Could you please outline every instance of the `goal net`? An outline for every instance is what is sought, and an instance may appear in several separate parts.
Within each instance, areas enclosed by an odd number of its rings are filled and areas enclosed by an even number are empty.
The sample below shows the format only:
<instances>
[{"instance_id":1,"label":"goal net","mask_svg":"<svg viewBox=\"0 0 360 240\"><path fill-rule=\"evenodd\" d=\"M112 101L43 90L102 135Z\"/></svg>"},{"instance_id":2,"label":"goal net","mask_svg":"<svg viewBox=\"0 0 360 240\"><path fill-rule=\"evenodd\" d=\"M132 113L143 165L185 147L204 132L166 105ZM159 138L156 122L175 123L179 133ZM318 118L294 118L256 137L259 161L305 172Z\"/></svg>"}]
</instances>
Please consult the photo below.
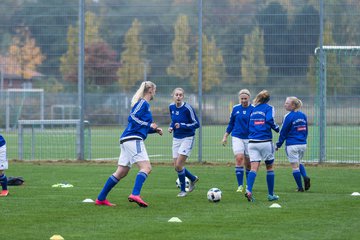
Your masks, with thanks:
<instances>
[{"instance_id":1,"label":"goal net","mask_svg":"<svg viewBox=\"0 0 360 240\"><path fill-rule=\"evenodd\" d=\"M18 120L18 158L21 160L76 160L80 152L80 120L76 119L70 120ZM85 158L91 159L91 130L88 121L84 121Z\"/></svg>"}]
</instances>

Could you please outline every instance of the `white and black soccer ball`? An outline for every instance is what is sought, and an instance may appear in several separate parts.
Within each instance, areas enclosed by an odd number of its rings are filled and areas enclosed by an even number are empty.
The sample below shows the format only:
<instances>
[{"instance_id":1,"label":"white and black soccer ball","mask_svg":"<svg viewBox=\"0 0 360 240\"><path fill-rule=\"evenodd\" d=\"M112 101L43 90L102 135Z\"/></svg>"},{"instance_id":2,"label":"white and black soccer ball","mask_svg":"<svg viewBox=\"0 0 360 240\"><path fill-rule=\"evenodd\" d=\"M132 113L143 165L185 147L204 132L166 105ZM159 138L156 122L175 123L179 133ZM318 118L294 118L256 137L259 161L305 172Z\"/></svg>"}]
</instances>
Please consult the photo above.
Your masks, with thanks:
<instances>
[{"instance_id":1,"label":"white and black soccer ball","mask_svg":"<svg viewBox=\"0 0 360 240\"><path fill-rule=\"evenodd\" d=\"M190 180L186 177L185 178L185 188L186 192L188 192L190 184ZM180 188L180 182L179 178L177 178L176 183L177 188L181 189Z\"/></svg>"},{"instance_id":2,"label":"white and black soccer ball","mask_svg":"<svg viewBox=\"0 0 360 240\"><path fill-rule=\"evenodd\" d=\"M222 194L221 190L218 188L211 188L207 193L207 197L210 202L219 202L221 200Z\"/></svg>"}]
</instances>

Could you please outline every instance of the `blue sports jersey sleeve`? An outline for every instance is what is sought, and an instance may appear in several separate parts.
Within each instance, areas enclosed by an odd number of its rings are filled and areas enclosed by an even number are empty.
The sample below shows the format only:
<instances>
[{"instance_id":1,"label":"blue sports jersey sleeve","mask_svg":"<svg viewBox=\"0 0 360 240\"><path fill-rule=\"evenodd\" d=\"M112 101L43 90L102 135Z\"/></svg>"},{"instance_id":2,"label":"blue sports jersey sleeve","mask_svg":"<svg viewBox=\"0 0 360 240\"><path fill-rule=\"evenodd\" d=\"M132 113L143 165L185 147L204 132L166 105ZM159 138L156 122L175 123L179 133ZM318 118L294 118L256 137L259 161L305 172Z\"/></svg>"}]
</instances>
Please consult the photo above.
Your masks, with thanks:
<instances>
[{"instance_id":1,"label":"blue sports jersey sleeve","mask_svg":"<svg viewBox=\"0 0 360 240\"><path fill-rule=\"evenodd\" d=\"M187 137L194 136L195 134L196 129L200 127L199 121L196 115L194 110L189 104L185 103L180 107L177 107L173 102L169 107L171 120L170 127L174 128L173 129L173 134L174 138L176 138L181 139ZM180 126L179 128L175 128L175 124L179 124Z\"/></svg>"},{"instance_id":2,"label":"blue sports jersey sleeve","mask_svg":"<svg viewBox=\"0 0 360 240\"><path fill-rule=\"evenodd\" d=\"M5 139L4 138L1 134L0 137L0 147L4 146L6 143Z\"/></svg>"},{"instance_id":3,"label":"blue sports jersey sleeve","mask_svg":"<svg viewBox=\"0 0 360 240\"><path fill-rule=\"evenodd\" d=\"M121 137L122 138L129 136L138 136L142 138L144 141L147 137L148 132L149 133L153 133L157 132L155 130L150 128L150 126L153 121L149 103L145 100L144 99L140 99L133 107L128 118L128 124Z\"/></svg>"},{"instance_id":4,"label":"blue sports jersey sleeve","mask_svg":"<svg viewBox=\"0 0 360 240\"><path fill-rule=\"evenodd\" d=\"M286 114L284 118L282 127L280 133L278 142L276 144L277 148L280 148L284 142L287 137L289 132L291 128L291 117L289 112L288 114Z\"/></svg>"}]
</instances>

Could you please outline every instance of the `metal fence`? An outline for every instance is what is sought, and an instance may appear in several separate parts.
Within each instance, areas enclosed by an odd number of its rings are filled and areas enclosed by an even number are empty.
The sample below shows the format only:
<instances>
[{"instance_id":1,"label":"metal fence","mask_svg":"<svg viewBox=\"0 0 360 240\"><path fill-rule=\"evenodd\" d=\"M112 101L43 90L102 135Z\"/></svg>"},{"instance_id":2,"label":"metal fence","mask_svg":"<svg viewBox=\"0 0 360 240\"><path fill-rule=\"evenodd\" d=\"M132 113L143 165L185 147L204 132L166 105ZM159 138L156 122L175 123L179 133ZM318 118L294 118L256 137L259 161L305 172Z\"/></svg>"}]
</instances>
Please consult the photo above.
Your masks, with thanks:
<instances>
[{"instance_id":1,"label":"metal fence","mask_svg":"<svg viewBox=\"0 0 360 240\"><path fill-rule=\"evenodd\" d=\"M118 138L126 124L132 95L143 80L149 80L157 83L157 97L151 104L154 120L166 129L170 121L168 109L174 87L183 87L186 92L186 101L194 106L203 126L197 134L198 143L189 161L226 162L233 161L231 146L222 147L220 143L233 105L238 103L237 94L240 89L248 88L254 97L262 88L271 91L271 104L276 108L276 120L280 125L285 112L283 105L286 97L292 95L299 97L304 103L303 111L309 116L310 132L305 160L315 162L321 161L357 163L360 155L359 124L360 109L357 105L360 91L360 58L358 50L347 50L325 51L321 46L360 46L360 3L356 0L327 1L317 0L302 1L290 0L269 1L265 0L172 0L124 1L106 0L80 1L70 0L47 0L25 1L5 1L0 3L2 16L0 20L1 108L0 123L7 142L8 155L9 159L18 158L17 120L48 120L79 119L89 121L91 129L91 159L117 159L119 153ZM80 157L71 150L54 151L58 144L50 139L56 135L52 133L45 142L52 147L37 146L36 152L46 149L46 154L42 153L36 156L33 151L25 146L22 153L24 159L75 159ZM149 136L147 147L152 161L171 161L171 136L167 133L164 137ZM11 92L14 88L41 89L43 94L26 91ZM286 161L284 151L276 152L278 161ZM89 141L85 135L82 145ZM79 75L83 80L83 85L79 84ZM319 53L315 54L316 47L320 47ZM84 35L83 45L81 39L82 31ZM84 16L83 21L79 21L79 16ZM83 59L83 68L78 63ZM274 133L274 141L279 136Z\"/></svg>"}]
</instances>

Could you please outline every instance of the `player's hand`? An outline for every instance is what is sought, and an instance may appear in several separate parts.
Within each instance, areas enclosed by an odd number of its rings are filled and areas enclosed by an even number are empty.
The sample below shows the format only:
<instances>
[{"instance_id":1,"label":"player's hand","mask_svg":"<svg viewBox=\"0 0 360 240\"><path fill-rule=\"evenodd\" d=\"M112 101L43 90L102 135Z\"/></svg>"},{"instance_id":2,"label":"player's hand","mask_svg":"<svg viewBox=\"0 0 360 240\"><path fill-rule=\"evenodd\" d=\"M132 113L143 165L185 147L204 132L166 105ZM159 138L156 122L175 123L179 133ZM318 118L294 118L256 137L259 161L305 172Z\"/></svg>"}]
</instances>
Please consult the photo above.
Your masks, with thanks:
<instances>
[{"instance_id":1,"label":"player's hand","mask_svg":"<svg viewBox=\"0 0 360 240\"><path fill-rule=\"evenodd\" d=\"M168 130L169 133L172 133L173 132L173 128L171 127L169 127Z\"/></svg>"},{"instance_id":2,"label":"player's hand","mask_svg":"<svg viewBox=\"0 0 360 240\"><path fill-rule=\"evenodd\" d=\"M179 123L175 123L174 126L177 130L178 129L180 128L180 124Z\"/></svg>"},{"instance_id":3,"label":"player's hand","mask_svg":"<svg viewBox=\"0 0 360 240\"><path fill-rule=\"evenodd\" d=\"M163 135L163 131L162 128L156 128L156 132L161 136Z\"/></svg>"},{"instance_id":4,"label":"player's hand","mask_svg":"<svg viewBox=\"0 0 360 240\"><path fill-rule=\"evenodd\" d=\"M223 138L222 141L222 145L225 147L227 143L227 138Z\"/></svg>"},{"instance_id":5,"label":"player's hand","mask_svg":"<svg viewBox=\"0 0 360 240\"><path fill-rule=\"evenodd\" d=\"M158 125L157 124L153 122L154 123L151 123L150 127L154 129L155 131L157 129Z\"/></svg>"}]
</instances>

